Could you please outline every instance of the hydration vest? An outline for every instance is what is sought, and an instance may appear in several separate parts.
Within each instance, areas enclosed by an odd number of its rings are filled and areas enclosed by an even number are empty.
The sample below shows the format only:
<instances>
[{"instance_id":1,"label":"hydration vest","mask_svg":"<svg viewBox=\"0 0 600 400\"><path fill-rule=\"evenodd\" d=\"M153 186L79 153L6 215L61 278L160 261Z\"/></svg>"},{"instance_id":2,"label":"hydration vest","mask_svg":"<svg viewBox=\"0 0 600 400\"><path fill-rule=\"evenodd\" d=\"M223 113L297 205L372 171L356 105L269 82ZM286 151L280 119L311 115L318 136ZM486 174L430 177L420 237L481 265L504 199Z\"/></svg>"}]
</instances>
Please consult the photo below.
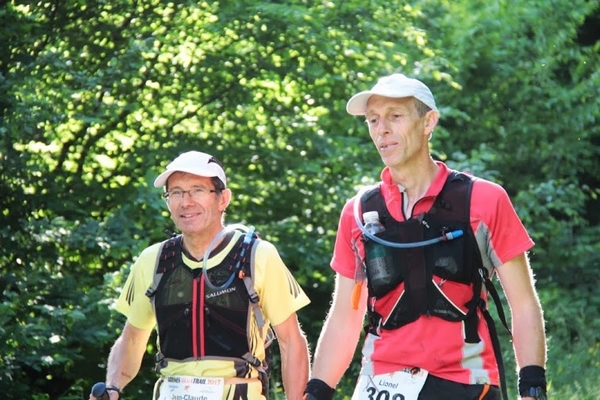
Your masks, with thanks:
<instances>
[{"instance_id":1,"label":"hydration vest","mask_svg":"<svg viewBox=\"0 0 600 400\"><path fill-rule=\"evenodd\" d=\"M258 298L253 281L255 249L259 242L255 234L250 237L240 236L222 262L206 271L206 278L203 274L203 268L192 269L185 265L182 258L182 235L177 235L163 242L160 247L152 286L145 292L153 304L158 326L158 350L156 360L156 371L160 372L171 361L216 360L225 360L232 361L238 377L247 377L251 366L258 370L263 386L264 395L268 394L268 377L269 369L268 360L260 360L252 354L253 344L260 340L265 342L265 353L275 335L270 327L266 338L251 334L257 331L262 334L265 322L264 317L258 303ZM250 329L253 322L258 330ZM254 316L254 321L249 316L251 312ZM211 285L204 282L207 277Z\"/></svg>"},{"instance_id":2,"label":"hydration vest","mask_svg":"<svg viewBox=\"0 0 600 400\"><path fill-rule=\"evenodd\" d=\"M467 344L480 342L477 330L478 320L476 309L481 300L482 279L480 273L484 268L476 240L470 224L470 200L472 179L463 174L454 174L449 177L428 213L418 215L404 222L399 222L391 217L378 187L367 192L361 199L363 212L376 210L380 216L380 221L386 229L376 236L392 242L417 242L435 238L452 231L463 230L463 235L455 239L421 247L403 248L386 247L387 256L384 265L378 265L377 271L368 262L366 270L369 296L377 299L369 310L371 332L376 333L378 329L395 329L414 321L422 315L432 315L451 321L464 321ZM444 284L448 281L463 285L462 300L457 299L455 294L444 292ZM366 258L376 243L366 240L365 246ZM471 294L469 298L464 298L465 291Z\"/></svg>"},{"instance_id":3,"label":"hydration vest","mask_svg":"<svg viewBox=\"0 0 600 400\"><path fill-rule=\"evenodd\" d=\"M494 300L501 322L510 334L499 296L492 283L484 266L476 239L470 223L470 207L473 178L463 173L452 171L429 211L412 217L403 223L395 220L388 211L379 186L367 190L360 199L363 213L370 211L377 211L386 230L375 235L390 242L401 243L418 242L445 236L448 232L463 230L463 236L425 246L404 248L385 246L384 261L365 265L369 298L367 332L378 336L381 329L392 330L406 325L424 315L431 315L450 321L464 323L465 343L477 343L481 340L477 331L479 319L476 309L480 309L489 329L496 360L498 365L503 396L507 399L503 362L495 325L482 296L483 284ZM366 261L370 259L370 255L379 244L363 235ZM446 290L445 285L450 281L454 287Z\"/></svg>"}]
</instances>

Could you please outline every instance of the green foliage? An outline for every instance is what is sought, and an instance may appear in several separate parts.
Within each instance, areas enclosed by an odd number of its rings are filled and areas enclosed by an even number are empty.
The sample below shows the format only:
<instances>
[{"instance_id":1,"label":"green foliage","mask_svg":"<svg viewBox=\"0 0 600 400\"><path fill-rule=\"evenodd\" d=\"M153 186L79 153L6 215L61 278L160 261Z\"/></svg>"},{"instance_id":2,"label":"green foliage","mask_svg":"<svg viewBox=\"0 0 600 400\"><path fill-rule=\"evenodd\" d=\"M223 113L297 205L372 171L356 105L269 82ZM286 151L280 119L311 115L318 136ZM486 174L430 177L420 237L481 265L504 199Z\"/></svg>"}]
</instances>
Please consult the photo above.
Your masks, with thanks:
<instances>
[{"instance_id":1,"label":"green foliage","mask_svg":"<svg viewBox=\"0 0 600 400\"><path fill-rule=\"evenodd\" d=\"M550 385L560 398L579 399L596 399L600 394L600 388L597 382L597 372L600 367L600 348L598 334L600 330L600 322L597 316L600 311L600 301L597 295L597 286L593 288L580 288L573 290L557 285L548 285L548 289L542 292L542 299L546 307L546 315L549 344L549 359L553 368L550 377ZM568 303L564 302L565 297L569 299Z\"/></svg>"},{"instance_id":2,"label":"green foliage","mask_svg":"<svg viewBox=\"0 0 600 400\"><path fill-rule=\"evenodd\" d=\"M593 372L598 366L598 276L598 174L600 101L597 96L600 41L586 28L598 22L598 2L571 0L504 2L423 0L407 4L403 2L317 1L145 2L84 0L68 2L0 2L0 190L3 205L0 219L0 383L7 398L68 399L86 397L93 382L103 380L105 358L124 321L109 309L133 260L145 246L165 238L164 228L174 229L152 179L178 153L191 149L206 150L224 161L234 197L226 220L255 226L261 236L273 242L314 302L299 314L313 349L331 297L333 271L328 268L340 209L358 186L378 179L381 164L361 121L345 114L345 101L356 91L369 87L380 75L396 71L418 76L432 87L443 116L431 145L436 157L505 186L537 245L532 257L546 314L550 346L549 376L557 398L598 398ZM153 381L151 344L141 373L126 391L127 398L149 397ZM359 352L338 389L339 396L350 396L359 367ZM281 395L275 370L274 397Z\"/></svg>"},{"instance_id":3,"label":"green foliage","mask_svg":"<svg viewBox=\"0 0 600 400\"><path fill-rule=\"evenodd\" d=\"M461 90L439 92L438 101L453 107L442 111L442 130L437 135L436 147L444 150L439 156L484 176L483 171L492 172L487 178L502 183L511 195L517 211L536 242L531 257L546 318L549 346L548 376L553 397L569 399L596 399L600 394L596 376L599 337L597 328L598 304L593 299L598 297L598 212L598 179L600 131L597 123L600 112L600 101L594 91L598 87L600 76L596 67L600 56L599 35L590 36L589 32L598 26L600 6L597 2L577 1L525 2L481 2L475 8L472 1L436 2L430 23L440 30L428 30L430 40L444 50L443 55L453 63L453 76ZM505 348L505 360L512 360L510 348ZM509 388L514 387L514 377L509 376ZM507 372L514 368L514 362L508 362Z\"/></svg>"}]
</instances>

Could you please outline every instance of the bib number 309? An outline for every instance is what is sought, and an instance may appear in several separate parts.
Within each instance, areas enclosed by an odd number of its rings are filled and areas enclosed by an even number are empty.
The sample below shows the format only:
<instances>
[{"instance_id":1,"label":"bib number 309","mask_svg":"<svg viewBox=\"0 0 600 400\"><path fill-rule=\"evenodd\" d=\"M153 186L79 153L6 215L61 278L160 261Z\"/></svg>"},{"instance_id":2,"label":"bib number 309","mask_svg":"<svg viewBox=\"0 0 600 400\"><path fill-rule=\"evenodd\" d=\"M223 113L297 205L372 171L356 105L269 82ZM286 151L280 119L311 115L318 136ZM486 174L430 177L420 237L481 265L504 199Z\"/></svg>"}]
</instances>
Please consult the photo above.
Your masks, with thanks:
<instances>
[{"instance_id":1,"label":"bib number 309","mask_svg":"<svg viewBox=\"0 0 600 400\"><path fill-rule=\"evenodd\" d=\"M428 374L425 370L413 368L415 369L406 369L387 374L375 375L360 375L358 382L351 400L417 400Z\"/></svg>"}]
</instances>

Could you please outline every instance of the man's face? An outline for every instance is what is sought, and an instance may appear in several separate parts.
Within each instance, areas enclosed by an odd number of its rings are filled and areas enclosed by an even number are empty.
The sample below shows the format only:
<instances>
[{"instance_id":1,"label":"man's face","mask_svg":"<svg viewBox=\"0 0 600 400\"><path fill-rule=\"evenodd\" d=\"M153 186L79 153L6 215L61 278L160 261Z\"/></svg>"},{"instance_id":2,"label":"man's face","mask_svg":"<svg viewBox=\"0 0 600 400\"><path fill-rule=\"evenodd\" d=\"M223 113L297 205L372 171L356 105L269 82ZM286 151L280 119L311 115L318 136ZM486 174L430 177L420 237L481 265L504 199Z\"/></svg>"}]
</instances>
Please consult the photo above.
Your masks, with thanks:
<instances>
[{"instance_id":1,"label":"man's face","mask_svg":"<svg viewBox=\"0 0 600 400\"><path fill-rule=\"evenodd\" d=\"M417 160L424 155L429 156L428 138L429 134L426 128L426 120L431 111L423 117L419 116L414 104L413 98L390 98L374 95L368 100L366 119L371 137L384 163L390 167L401 167Z\"/></svg>"},{"instance_id":2,"label":"man's face","mask_svg":"<svg viewBox=\"0 0 600 400\"><path fill-rule=\"evenodd\" d=\"M221 229L221 217L229 202L230 196L227 189L221 192L212 192L215 188L212 182L211 178L180 172L175 172L168 179L167 187L169 192L174 194L169 197L167 204L170 211L172 219L180 231L186 235L209 234Z\"/></svg>"}]
</instances>

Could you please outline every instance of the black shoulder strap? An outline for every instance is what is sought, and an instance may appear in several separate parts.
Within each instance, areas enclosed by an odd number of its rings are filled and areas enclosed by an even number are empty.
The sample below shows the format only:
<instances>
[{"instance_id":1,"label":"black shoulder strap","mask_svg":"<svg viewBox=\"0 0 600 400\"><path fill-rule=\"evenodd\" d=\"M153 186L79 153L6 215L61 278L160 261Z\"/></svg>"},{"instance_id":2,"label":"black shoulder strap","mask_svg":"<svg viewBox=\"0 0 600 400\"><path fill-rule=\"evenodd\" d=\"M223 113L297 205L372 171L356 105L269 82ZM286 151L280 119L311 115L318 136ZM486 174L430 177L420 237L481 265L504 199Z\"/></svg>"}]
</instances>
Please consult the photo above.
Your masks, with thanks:
<instances>
[{"instance_id":1,"label":"black shoulder strap","mask_svg":"<svg viewBox=\"0 0 600 400\"><path fill-rule=\"evenodd\" d=\"M379 218L381 222L385 224L385 223L391 216L388 211L382 196L381 193L380 183L365 190L362 194L360 198L362 214L368 211L377 211L379 214Z\"/></svg>"},{"instance_id":2,"label":"black shoulder strap","mask_svg":"<svg viewBox=\"0 0 600 400\"><path fill-rule=\"evenodd\" d=\"M439 214L446 215L447 218L458 219L468 224L470 221L470 214L471 196L474 179L466 174L452 170L448 176L442 188L436 197L434 203L428 213L433 214Z\"/></svg>"},{"instance_id":3,"label":"black shoulder strap","mask_svg":"<svg viewBox=\"0 0 600 400\"><path fill-rule=\"evenodd\" d=\"M501 391L504 399L508 400L505 371L499 339L495 323L484 302L480 301L480 308L487 324L495 356L498 366ZM513 336L509 328L501 301L498 293L493 283L484 268L480 268L479 273L481 279L487 291L493 299L500 321L511 336ZM466 204L467 218L470 218L470 209L472 189L475 178L467 174L456 171L452 171L449 176L444 187L443 191L449 183L455 182L458 180L469 183L466 189L468 203ZM444 207L443 200L441 200L441 206Z\"/></svg>"},{"instance_id":4,"label":"black shoulder strap","mask_svg":"<svg viewBox=\"0 0 600 400\"><path fill-rule=\"evenodd\" d=\"M254 232L252 228L242 243L240 251L236 252L236 270L239 276L243 281L249 297L251 307L259 332L262 332L266 322L265 318L259 303L259 297L256 290L254 278L255 274L255 262L256 250L260 241L258 237ZM263 389L268 388L268 384L270 373L270 366L268 360L261 361L251 353L247 353L242 357L257 368L260 372ZM267 358L270 353L270 346L276 337L273 329L270 325L263 340Z\"/></svg>"},{"instance_id":5,"label":"black shoulder strap","mask_svg":"<svg viewBox=\"0 0 600 400\"><path fill-rule=\"evenodd\" d=\"M145 295L151 298L156 294L156 291L164 273L176 267L178 262L181 258L181 243L182 239L181 235L176 235L162 242L159 249L154 270L153 284L147 290Z\"/></svg>"},{"instance_id":6,"label":"black shoulder strap","mask_svg":"<svg viewBox=\"0 0 600 400\"><path fill-rule=\"evenodd\" d=\"M499 372L500 386L504 399L508 400L505 371L499 339L495 323L484 302L480 301L480 308L487 324ZM466 190L466 214L467 220L469 222L472 196L472 188L475 178L467 174L453 170L450 174L442 191L450 184L460 181L468 184L459 189L455 186L456 190ZM508 326L503 307L497 291L486 270L482 267L479 271L480 278L493 300L501 322L511 336L512 335ZM445 207L443 197L440 201L440 206ZM481 287L481 282L474 287Z\"/></svg>"},{"instance_id":7,"label":"black shoulder strap","mask_svg":"<svg viewBox=\"0 0 600 400\"><path fill-rule=\"evenodd\" d=\"M499 372L500 386L503 398L507 400L509 399L506 386L506 380L505 371L499 339L494 320L482 300L481 308L482 313L486 321L492 342L492 345L497 363ZM487 290L493 298L500 320L512 338L512 334L508 326L502 305L498 293L489 277L483 275L483 271L481 271L484 282Z\"/></svg>"},{"instance_id":8,"label":"black shoulder strap","mask_svg":"<svg viewBox=\"0 0 600 400\"><path fill-rule=\"evenodd\" d=\"M265 319L259 304L259 297L255 287L254 277L255 257L256 249L260 240L256 234L251 234L253 236L243 241L241 250L236 253L236 268L238 275L243 281L247 291L252 309L259 329L262 330L265 324Z\"/></svg>"}]
</instances>

